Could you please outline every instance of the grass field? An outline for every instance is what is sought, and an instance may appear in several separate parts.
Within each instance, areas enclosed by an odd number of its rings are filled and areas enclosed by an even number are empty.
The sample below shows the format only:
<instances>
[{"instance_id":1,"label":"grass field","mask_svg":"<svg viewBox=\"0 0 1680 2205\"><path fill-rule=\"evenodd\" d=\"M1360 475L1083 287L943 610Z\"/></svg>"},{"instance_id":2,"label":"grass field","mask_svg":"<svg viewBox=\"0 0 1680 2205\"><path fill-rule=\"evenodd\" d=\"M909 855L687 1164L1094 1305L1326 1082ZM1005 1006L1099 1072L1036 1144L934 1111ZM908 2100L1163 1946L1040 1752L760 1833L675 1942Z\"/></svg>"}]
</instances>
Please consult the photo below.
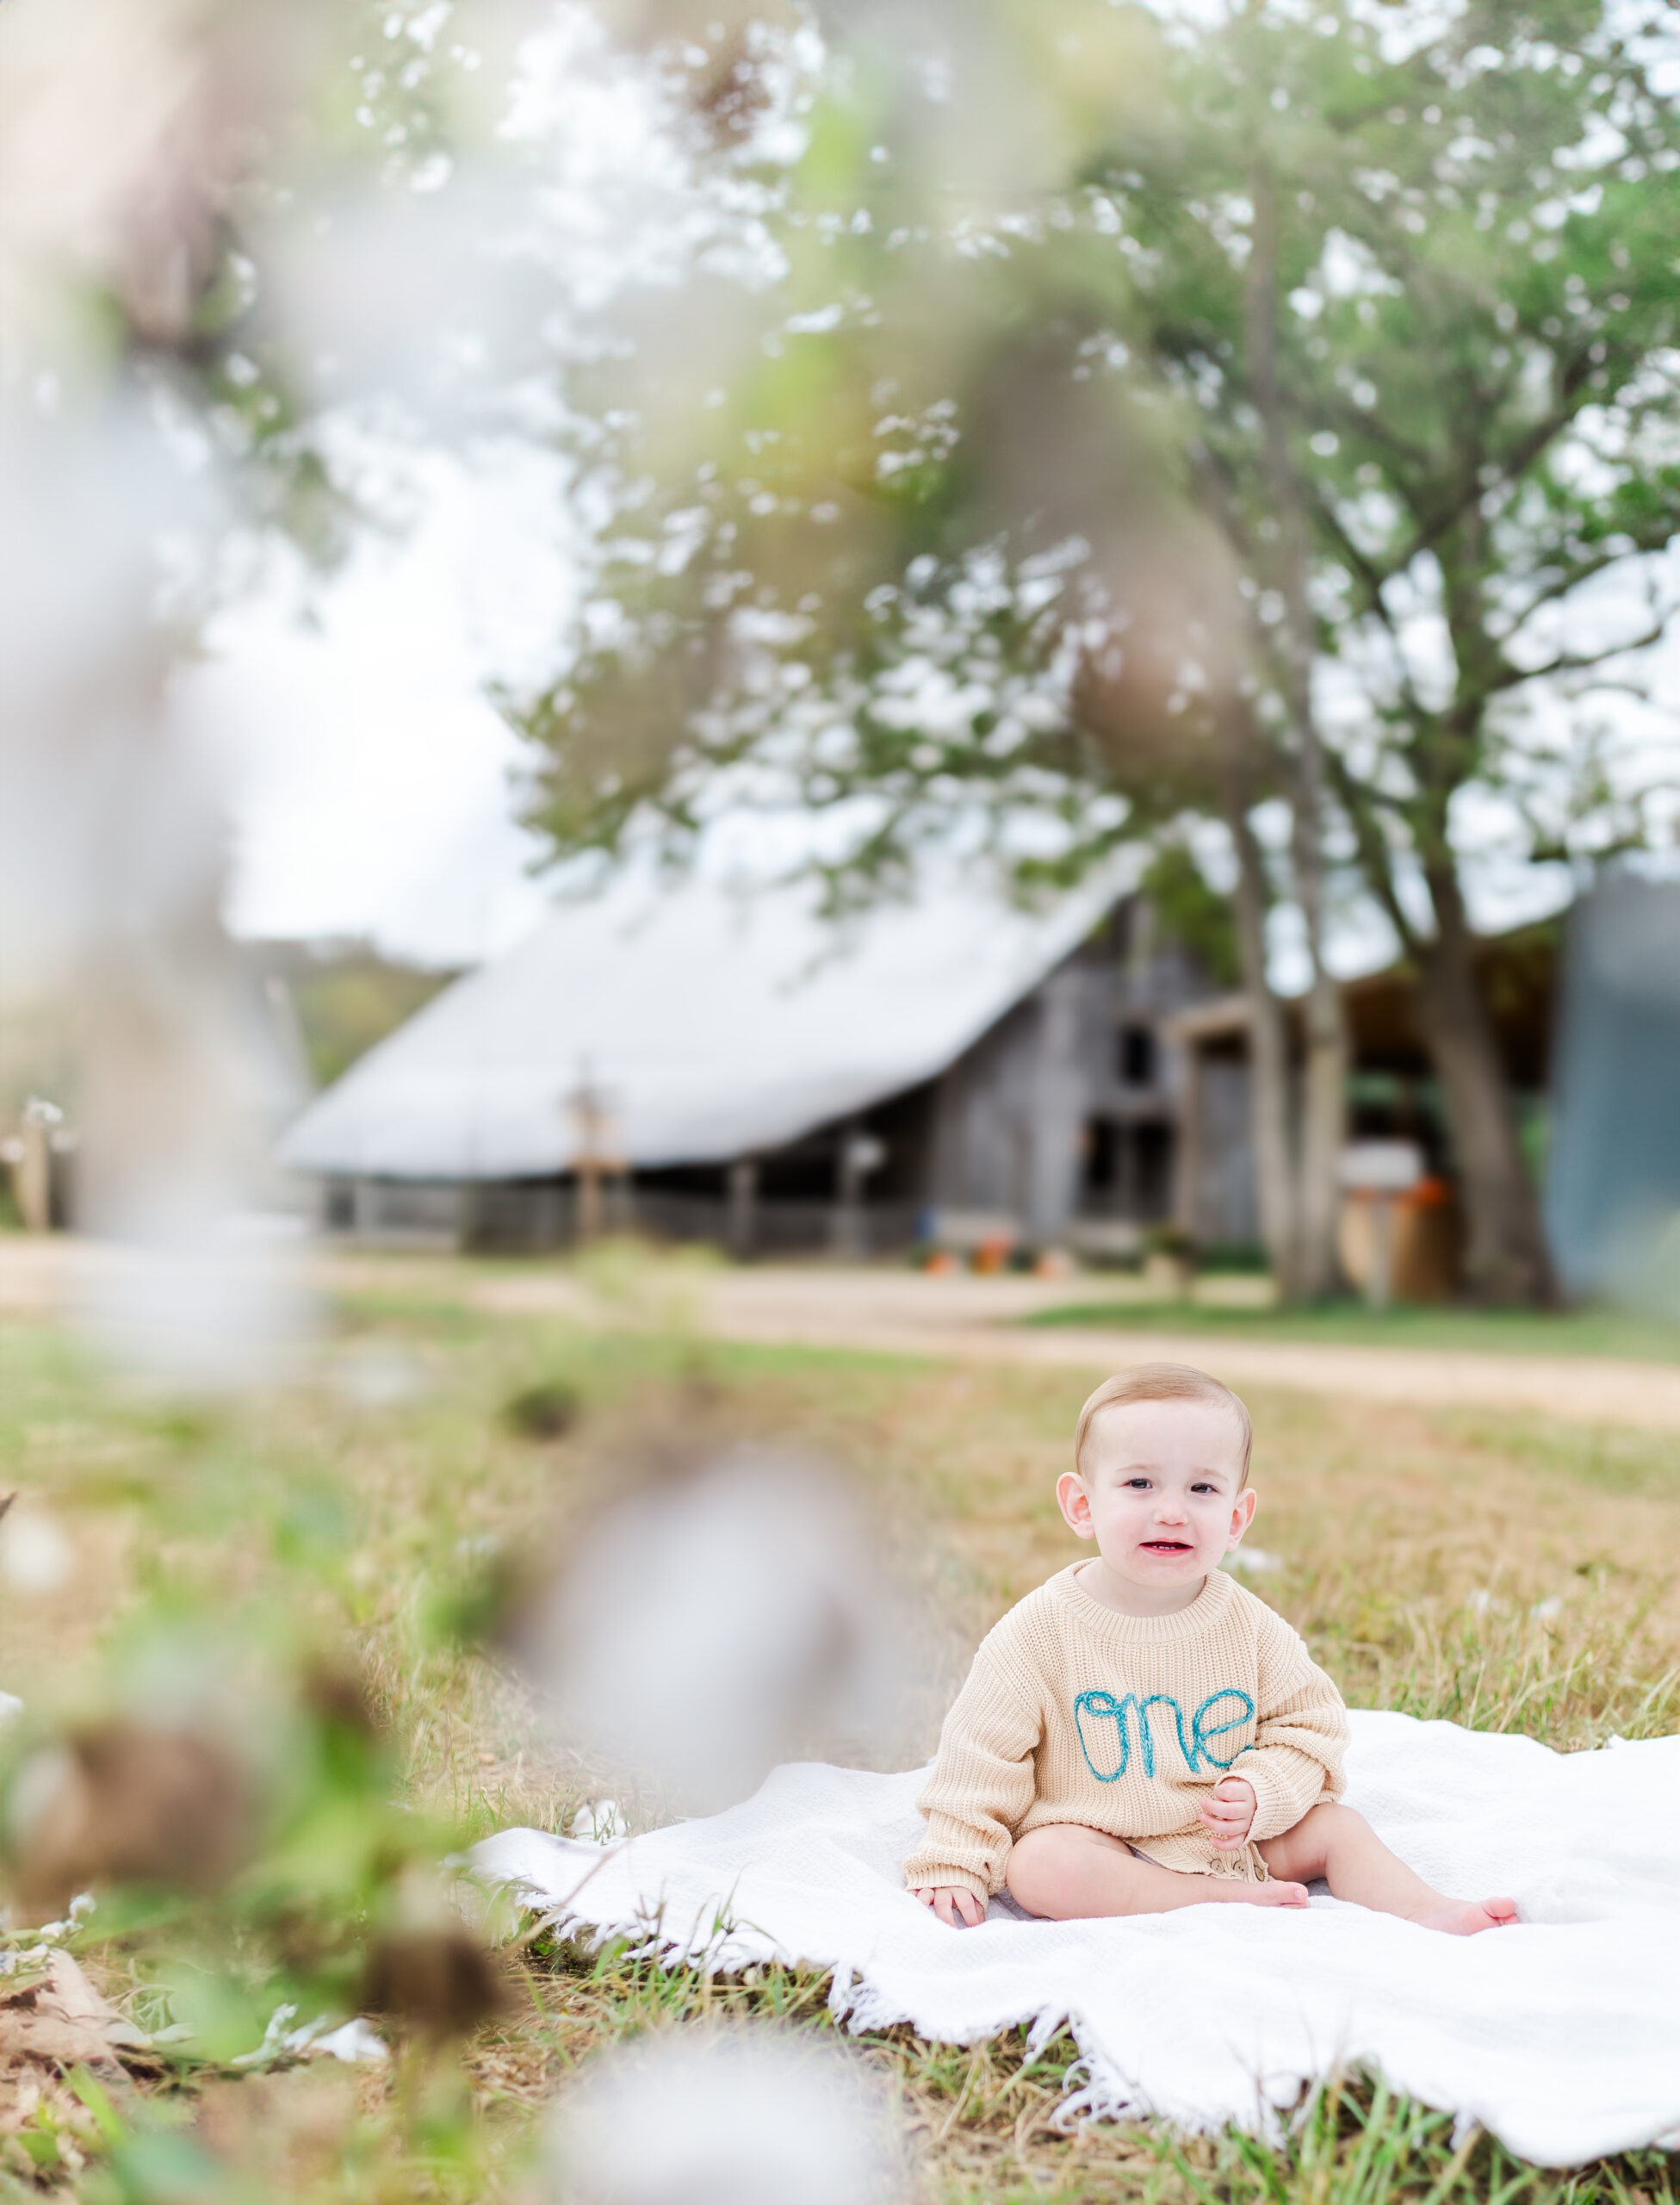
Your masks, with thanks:
<instances>
[{"instance_id":1,"label":"grass field","mask_svg":"<svg viewBox=\"0 0 1680 2205\"><path fill-rule=\"evenodd\" d=\"M247 1725L283 1734L325 1669L358 1676L381 1726L363 1787L313 1776L263 1862L221 1894L189 1902L152 1892L105 1901L70 1941L93 1978L147 2030L173 2033L165 2057L127 2094L54 2087L25 2107L0 2059L0 2197L74 2195L90 2201L536 2199L543 2111L565 2081L609 2041L734 2012L828 2033L823 1980L773 1970L734 1984L663 1973L617 1953L515 1943L505 2009L448 2053L414 2040L394 2069L233 2068L279 2003L354 1984L359 1953L428 1856L511 1821L559 1827L604 1775L543 1742L518 1680L470 1630L491 1559L561 1543L573 1513L649 1448L742 1433L803 1441L852 1474L931 1622L922 1746L978 1632L1070 1552L1051 1494L1084 1386L1077 1374L950 1368L831 1353L725 1347L474 1315L428 1283L425 1297L391 1280L342 1305L319 1380L283 1397L217 1411L168 1409L109 1387L46 1324L0 1332L0 1489L59 1527L69 1567L0 1593L0 1684L28 1704L13 1760L58 1727L193 1687L239 1703ZM1353 1702L1527 1732L1560 1747L1671 1731L1680 1719L1680 1470L1671 1440L1463 1411L1386 1409L1255 1391L1257 1543L1284 1562L1258 1586L1300 1629ZM1076 2050L1064 2036L1029 2061L1018 2038L957 2049L895 2032L847 2043L899 2096L921 2197L933 2202L1145 2199L1168 2205L1454 2205L1472 2199L1672 2200L1677 2162L1652 2152L1563 2176L1519 2166L1484 2138L1453 2144L1451 2122L1356 2078L1322 2096L1281 2147L1101 2125L1067 2137L1052 2121ZM508 1405L540 1387L580 1412L557 1437Z\"/></svg>"},{"instance_id":2,"label":"grass field","mask_svg":"<svg viewBox=\"0 0 1680 2205\"><path fill-rule=\"evenodd\" d=\"M1590 1307L1550 1314L1398 1304L1380 1314L1350 1299L1306 1308L1280 1309L1210 1299L1152 1300L1142 1290L1120 1295L1105 1292L1100 1280L1088 1279L1063 1303L1020 1320L1033 1326L1100 1326L1180 1334L1206 1332L1215 1338L1268 1339L1366 1346L1410 1347L1436 1352L1475 1352L1535 1356L1599 1356L1664 1363L1680 1362L1680 1326L1616 1309Z\"/></svg>"}]
</instances>

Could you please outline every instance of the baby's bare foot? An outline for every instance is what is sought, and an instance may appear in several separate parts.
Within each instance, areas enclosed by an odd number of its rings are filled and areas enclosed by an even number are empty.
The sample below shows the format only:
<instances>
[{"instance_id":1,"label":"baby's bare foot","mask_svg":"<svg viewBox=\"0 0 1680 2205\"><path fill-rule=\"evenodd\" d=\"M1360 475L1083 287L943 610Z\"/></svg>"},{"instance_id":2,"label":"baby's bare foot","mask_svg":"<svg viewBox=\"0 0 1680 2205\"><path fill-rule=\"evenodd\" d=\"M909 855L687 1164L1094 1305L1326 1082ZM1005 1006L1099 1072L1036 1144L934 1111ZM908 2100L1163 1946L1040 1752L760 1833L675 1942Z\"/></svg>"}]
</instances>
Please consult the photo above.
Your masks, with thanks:
<instances>
[{"instance_id":1,"label":"baby's bare foot","mask_svg":"<svg viewBox=\"0 0 1680 2205\"><path fill-rule=\"evenodd\" d=\"M1264 1906L1305 1907L1309 1903L1309 1893L1303 1884L1275 1880L1253 1883L1231 1879L1222 1880L1210 1895L1220 1900Z\"/></svg>"},{"instance_id":2,"label":"baby's bare foot","mask_svg":"<svg viewBox=\"0 0 1680 2205\"><path fill-rule=\"evenodd\" d=\"M1420 1924L1454 1935L1470 1935L1487 1929L1515 1925L1518 1917L1516 1902L1507 1898L1496 1898L1482 1902L1456 1902L1442 1898L1436 1905L1414 1917Z\"/></svg>"}]
</instances>

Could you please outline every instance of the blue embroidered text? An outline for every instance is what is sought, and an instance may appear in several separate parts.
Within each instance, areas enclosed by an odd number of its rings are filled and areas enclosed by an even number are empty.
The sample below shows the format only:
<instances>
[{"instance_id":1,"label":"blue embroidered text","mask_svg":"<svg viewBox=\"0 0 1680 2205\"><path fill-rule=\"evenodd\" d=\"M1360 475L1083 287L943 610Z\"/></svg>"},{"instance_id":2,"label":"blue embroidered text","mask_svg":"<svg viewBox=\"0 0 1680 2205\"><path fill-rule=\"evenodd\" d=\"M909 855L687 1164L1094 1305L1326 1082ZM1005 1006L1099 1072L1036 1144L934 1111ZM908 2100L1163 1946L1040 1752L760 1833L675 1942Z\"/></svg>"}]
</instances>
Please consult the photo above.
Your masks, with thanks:
<instances>
[{"instance_id":1,"label":"blue embroidered text","mask_svg":"<svg viewBox=\"0 0 1680 2205\"><path fill-rule=\"evenodd\" d=\"M1126 1773L1131 1759L1133 1726L1145 1776L1152 1779L1156 1773L1155 1747L1149 1711L1158 1705L1170 1710L1181 1754L1190 1773L1199 1773L1204 1763L1221 1770L1229 1768L1237 1755L1221 1760L1210 1742L1247 1726L1255 1713L1255 1701L1243 1690L1228 1686L1209 1695L1191 1715L1187 1738L1185 1715L1175 1699L1158 1693L1141 1700L1132 1693L1120 1698L1100 1687L1079 1693L1075 1701L1075 1717L1082 1754L1092 1775L1103 1783L1113 1783ZM1097 1724L1112 1720L1118 1736L1118 1764L1106 1767L1098 1763L1114 1761L1113 1750L1100 1751L1107 1740ZM1221 1701L1240 1704L1240 1711L1224 1721L1208 1719ZM1086 1728L1088 1717L1095 1732L1094 1741Z\"/></svg>"}]
</instances>

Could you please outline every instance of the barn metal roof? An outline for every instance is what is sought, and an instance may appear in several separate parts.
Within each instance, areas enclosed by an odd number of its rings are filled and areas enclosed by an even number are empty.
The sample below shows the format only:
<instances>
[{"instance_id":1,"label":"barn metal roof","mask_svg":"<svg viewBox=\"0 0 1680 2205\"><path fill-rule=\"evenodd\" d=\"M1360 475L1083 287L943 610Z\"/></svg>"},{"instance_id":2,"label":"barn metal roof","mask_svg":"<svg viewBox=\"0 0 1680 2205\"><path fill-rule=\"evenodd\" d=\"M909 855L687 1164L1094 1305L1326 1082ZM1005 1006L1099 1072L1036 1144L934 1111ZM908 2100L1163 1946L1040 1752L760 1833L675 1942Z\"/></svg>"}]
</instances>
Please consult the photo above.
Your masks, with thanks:
<instances>
[{"instance_id":1,"label":"barn metal roof","mask_svg":"<svg viewBox=\"0 0 1680 2205\"><path fill-rule=\"evenodd\" d=\"M1127 854L1046 909L1020 909L984 873L954 874L913 904L885 905L840 929L821 917L808 883L744 893L700 872L673 885L625 874L594 899L564 903L510 952L453 984L366 1056L303 1113L282 1141L281 1161L295 1170L322 1174L454 1180L544 1177L568 1166L580 1135L574 1098L586 1081L607 1108L613 1152L637 1167L709 1162L774 1147L924 1080L944 1068L1075 948L1132 881Z\"/></svg>"}]
</instances>

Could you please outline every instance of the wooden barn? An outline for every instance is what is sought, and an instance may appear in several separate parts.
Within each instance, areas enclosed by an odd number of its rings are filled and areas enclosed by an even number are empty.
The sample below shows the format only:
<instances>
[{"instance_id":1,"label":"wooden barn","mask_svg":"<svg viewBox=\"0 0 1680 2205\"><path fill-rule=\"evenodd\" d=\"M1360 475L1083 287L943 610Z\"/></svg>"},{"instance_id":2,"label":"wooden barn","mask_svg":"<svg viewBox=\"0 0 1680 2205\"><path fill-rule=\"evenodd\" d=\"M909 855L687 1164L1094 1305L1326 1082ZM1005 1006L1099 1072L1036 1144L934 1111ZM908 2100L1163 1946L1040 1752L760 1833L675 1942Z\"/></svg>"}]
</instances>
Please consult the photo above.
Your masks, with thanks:
<instances>
[{"instance_id":1,"label":"wooden barn","mask_svg":"<svg viewBox=\"0 0 1680 2205\"><path fill-rule=\"evenodd\" d=\"M1193 955L1163 934L1149 904L1113 872L1045 910L1011 904L989 879L955 878L914 904L888 905L836 929L801 887L738 893L725 880L622 881L598 898L562 905L512 952L451 985L313 1102L285 1139L284 1162L319 1182L323 1222L362 1237L445 1239L466 1245L537 1248L568 1240L592 1201L604 1223L765 1252L886 1251L930 1238L963 1245L991 1237L1125 1253L1150 1224L1178 1223L1206 1246L1251 1245L1256 1233L1244 1044L1207 1015L1229 1003Z\"/></svg>"},{"instance_id":2,"label":"wooden barn","mask_svg":"<svg viewBox=\"0 0 1680 2205\"><path fill-rule=\"evenodd\" d=\"M1248 998L1221 988L1119 871L1040 910L1010 904L986 878L949 878L936 891L837 927L798 886L741 892L719 879L623 879L600 897L563 904L511 953L450 985L317 1098L284 1139L282 1161L316 1181L325 1226L360 1237L515 1249L558 1245L593 1224L718 1242L741 1253L883 1252L926 1240L1130 1255L1151 1226L1174 1226L1206 1254L1252 1248L1258 1236L1249 1100ZM1348 982L1350 1134L1416 1141L1433 1173L1451 1181L1450 1145L1408 973L1397 968ZM1559 924L1553 922L1483 945L1480 978L1520 1108L1543 1139Z\"/></svg>"}]
</instances>

